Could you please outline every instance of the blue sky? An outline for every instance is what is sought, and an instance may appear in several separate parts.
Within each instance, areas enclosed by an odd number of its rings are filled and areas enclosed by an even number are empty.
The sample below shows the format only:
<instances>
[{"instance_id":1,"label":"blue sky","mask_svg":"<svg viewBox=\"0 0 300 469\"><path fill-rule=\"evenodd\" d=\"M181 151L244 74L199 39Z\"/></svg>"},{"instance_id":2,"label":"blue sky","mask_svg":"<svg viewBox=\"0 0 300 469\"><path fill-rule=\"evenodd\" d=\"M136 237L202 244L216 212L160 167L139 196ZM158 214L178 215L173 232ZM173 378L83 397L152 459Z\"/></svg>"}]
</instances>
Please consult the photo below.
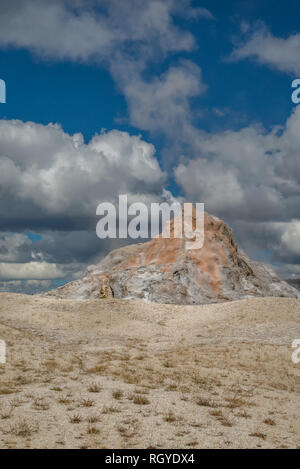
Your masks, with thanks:
<instances>
[{"instance_id":1,"label":"blue sky","mask_svg":"<svg viewBox=\"0 0 300 469\"><path fill-rule=\"evenodd\" d=\"M69 280L95 258L105 254L113 245L96 240L94 229L95 206L107 196L113 200L121 188L139 199L160 200L165 188L173 195L204 202L209 210L234 225L239 242L253 256L273 265L282 276L300 275L300 218L297 207L300 191L299 144L295 131L300 114L291 100L291 81L300 76L299 2L267 1L210 1L134 0L114 1L101 0L83 1L56 0L50 5L42 1L25 0L21 3L4 1L0 6L0 77L6 81L8 103L0 105L0 157L2 175L0 181L3 212L0 239L0 283L6 288L26 289L26 283L31 282L30 288L45 288ZM14 277L5 273L8 263L17 266L24 265L24 275ZM95 152L102 155L98 163L104 168L96 179ZM26 265L37 267L37 274L26 278ZM113 153L118 160L117 170L110 157ZM47 266L51 265L51 276L46 276ZM159 165L154 173L148 168Z\"/></svg>"},{"instance_id":2,"label":"blue sky","mask_svg":"<svg viewBox=\"0 0 300 469\"><path fill-rule=\"evenodd\" d=\"M193 108L201 107L216 108L230 108L231 116L217 123L214 115L204 116L200 123L204 129L211 130L236 127L240 127L250 122L259 121L268 126L284 123L293 106L290 99L290 76L254 64L249 61L233 63L226 63L224 59L231 54L233 37L238 37L241 20L251 23L261 20L268 24L275 35L286 36L299 28L300 5L298 1L291 0L286 9L283 2L266 1L232 1L224 2L212 0L192 3L209 9L217 19L212 23L201 19L197 21L177 21L181 27L191 31L197 40L198 45L197 50L183 54L175 54L164 62L150 66L150 73L159 73L183 55L202 66L204 79L209 87L207 93L193 103ZM0 50L0 63L1 77L7 82L7 105L0 108L1 117L41 123L59 122L67 133L82 132L87 141L102 128L111 129L117 128L133 132L142 131L125 122L127 117L126 102L122 93L108 71L97 63L83 64L67 61L41 60L28 51L10 47Z\"/></svg>"},{"instance_id":3,"label":"blue sky","mask_svg":"<svg viewBox=\"0 0 300 469\"><path fill-rule=\"evenodd\" d=\"M126 115L126 104L122 95L118 92L109 72L98 65L80 64L66 62L60 63L38 60L27 51L17 51L13 49L0 51L0 67L4 78L7 84L7 104L0 109L2 118L23 120L46 124L50 122L61 124L65 131L71 134L81 131L87 141L102 128L112 129L116 127L115 119L119 115Z\"/></svg>"},{"instance_id":4,"label":"blue sky","mask_svg":"<svg viewBox=\"0 0 300 469\"><path fill-rule=\"evenodd\" d=\"M270 26L274 34L284 36L297 29L299 22L300 4L293 0L289 4L289 8L283 8L283 2L262 1L194 2L209 9L217 19L213 24L202 19L190 23L186 21L179 22L180 26L192 32L199 44L198 49L183 55L201 65L205 82L210 85L206 94L194 102L192 108L196 111L198 107L230 109L230 116L216 121L214 114L206 115L198 122L204 129L211 131L227 128L238 128L250 122L262 122L266 127L284 123L291 111L292 103L290 99L290 77L250 62L226 63L225 59L231 54L233 36L238 36L240 23L243 19L252 23L260 19ZM127 119L126 102L122 93L108 71L97 63L83 64L66 61L57 63L54 59L41 60L28 51L9 47L0 51L0 63L1 77L7 82L7 104L0 109L2 118L23 120L46 124L53 122L59 122L67 133L82 132L87 141L102 128L110 130L116 128L132 132L141 132L140 129L132 127ZM150 67L150 73L159 73L179 58L176 54L168 60Z\"/></svg>"}]
</instances>

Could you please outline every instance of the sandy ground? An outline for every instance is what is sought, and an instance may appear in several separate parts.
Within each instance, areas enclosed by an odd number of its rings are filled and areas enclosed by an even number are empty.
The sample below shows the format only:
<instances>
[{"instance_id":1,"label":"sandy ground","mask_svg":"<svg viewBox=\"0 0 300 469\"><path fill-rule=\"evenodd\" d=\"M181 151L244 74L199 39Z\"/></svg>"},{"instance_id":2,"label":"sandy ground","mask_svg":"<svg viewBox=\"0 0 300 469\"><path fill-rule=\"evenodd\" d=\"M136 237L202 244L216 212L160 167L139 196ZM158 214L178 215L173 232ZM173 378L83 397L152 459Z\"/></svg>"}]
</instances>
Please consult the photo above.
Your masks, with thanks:
<instances>
[{"instance_id":1,"label":"sandy ground","mask_svg":"<svg viewBox=\"0 0 300 469\"><path fill-rule=\"evenodd\" d=\"M0 448L300 448L300 365L291 363L292 341L300 338L300 300L272 298L246 300L214 305L196 306L159 305L117 300L64 300L12 294L0 294L0 339L7 341L7 363L0 366Z\"/></svg>"}]
</instances>

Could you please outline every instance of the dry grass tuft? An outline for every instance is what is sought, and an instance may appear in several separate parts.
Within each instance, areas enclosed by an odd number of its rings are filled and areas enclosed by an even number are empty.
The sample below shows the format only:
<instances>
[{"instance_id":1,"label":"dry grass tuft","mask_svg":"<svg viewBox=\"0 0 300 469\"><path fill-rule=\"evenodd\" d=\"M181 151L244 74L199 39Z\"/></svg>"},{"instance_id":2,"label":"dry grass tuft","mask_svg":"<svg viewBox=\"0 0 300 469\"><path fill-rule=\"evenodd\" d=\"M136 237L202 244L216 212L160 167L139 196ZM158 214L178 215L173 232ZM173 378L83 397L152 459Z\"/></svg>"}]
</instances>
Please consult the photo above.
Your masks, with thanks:
<instances>
[{"instance_id":1,"label":"dry grass tuft","mask_svg":"<svg viewBox=\"0 0 300 469\"><path fill-rule=\"evenodd\" d=\"M87 420L89 424L91 424L98 423L100 420L99 416L95 415L92 415L88 417Z\"/></svg>"},{"instance_id":2,"label":"dry grass tuft","mask_svg":"<svg viewBox=\"0 0 300 469\"><path fill-rule=\"evenodd\" d=\"M74 415L70 417L69 422L70 420L70 423L74 424L78 424L82 422L82 417L78 414L74 414Z\"/></svg>"},{"instance_id":3,"label":"dry grass tuft","mask_svg":"<svg viewBox=\"0 0 300 469\"><path fill-rule=\"evenodd\" d=\"M201 398L197 398L196 403L198 405L202 407L206 407L215 408L219 406L214 402L209 399L203 398L199 397Z\"/></svg>"},{"instance_id":4,"label":"dry grass tuft","mask_svg":"<svg viewBox=\"0 0 300 469\"><path fill-rule=\"evenodd\" d=\"M263 440L266 440L266 434L264 434L260 432L254 432L248 435L251 437L254 437L259 438Z\"/></svg>"},{"instance_id":5,"label":"dry grass tuft","mask_svg":"<svg viewBox=\"0 0 300 469\"><path fill-rule=\"evenodd\" d=\"M264 420L263 423L270 426L275 426L276 424L277 423L273 420L274 419L268 418Z\"/></svg>"},{"instance_id":6,"label":"dry grass tuft","mask_svg":"<svg viewBox=\"0 0 300 469\"><path fill-rule=\"evenodd\" d=\"M134 395L133 399L133 403L139 405L149 405L150 403L150 401L145 397L141 395Z\"/></svg>"},{"instance_id":7,"label":"dry grass tuft","mask_svg":"<svg viewBox=\"0 0 300 469\"><path fill-rule=\"evenodd\" d=\"M117 400L121 400L123 398L124 394L124 392L120 390L116 390L112 392L112 394L113 398Z\"/></svg>"},{"instance_id":8,"label":"dry grass tuft","mask_svg":"<svg viewBox=\"0 0 300 469\"><path fill-rule=\"evenodd\" d=\"M88 391L91 393L99 393L101 391L101 387L96 383L93 383L93 384L89 386Z\"/></svg>"},{"instance_id":9,"label":"dry grass tuft","mask_svg":"<svg viewBox=\"0 0 300 469\"><path fill-rule=\"evenodd\" d=\"M100 431L98 427L92 424L89 424L86 431L87 433L87 434L91 435L95 435L100 433Z\"/></svg>"},{"instance_id":10,"label":"dry grass tuft","mask_svg":"<svg viewBox=\"0 0 300 469\"><path fill-rule=\"evenodd\" d=\"M18 422L13 425L11 425L7 433L8 433L17 437L23 437L23 438L32 436L34 432L35 433L38 432L38 425L35 423L29 422L28 420L24 419L20 419Z\"/></svg>"},{"instance_id":11,"label":"dry grass tuft","mask_svg":"<svg viewBox=\"0 0 300 469\"><path fill-rule=\"evenodd\" d=\"M83 407L92 407L96 404L95 403L93 400L89 399L83 399L80 404Z\"/></svg>"}]
</instances>

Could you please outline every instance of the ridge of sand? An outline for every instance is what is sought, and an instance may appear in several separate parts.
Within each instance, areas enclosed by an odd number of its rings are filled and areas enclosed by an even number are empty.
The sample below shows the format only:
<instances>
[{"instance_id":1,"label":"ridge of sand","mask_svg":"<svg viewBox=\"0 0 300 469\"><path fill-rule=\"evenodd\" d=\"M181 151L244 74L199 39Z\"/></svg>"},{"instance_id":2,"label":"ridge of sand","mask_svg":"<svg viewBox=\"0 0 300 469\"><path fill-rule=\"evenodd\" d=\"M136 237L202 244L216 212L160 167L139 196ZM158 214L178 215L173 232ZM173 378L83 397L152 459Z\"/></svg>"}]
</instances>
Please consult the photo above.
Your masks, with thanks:
<instances>
[{"instance_id":1,"label":"ridge of sand","mask_svg":"<svg viewBox=\"0 0 300 469\"><path fill-rule=\"evenodd\" d=\"M112 299L94 300L71 300L1 293L0 298L0 338L8 343L7 365L0 365L0 448L24 447L39 448L225 448L257 448L300 447L300 366L292 363L291 341L300 338L300 300L283 298L261 298L206 305L165 305Z\"/></svg>"}]
</instances>

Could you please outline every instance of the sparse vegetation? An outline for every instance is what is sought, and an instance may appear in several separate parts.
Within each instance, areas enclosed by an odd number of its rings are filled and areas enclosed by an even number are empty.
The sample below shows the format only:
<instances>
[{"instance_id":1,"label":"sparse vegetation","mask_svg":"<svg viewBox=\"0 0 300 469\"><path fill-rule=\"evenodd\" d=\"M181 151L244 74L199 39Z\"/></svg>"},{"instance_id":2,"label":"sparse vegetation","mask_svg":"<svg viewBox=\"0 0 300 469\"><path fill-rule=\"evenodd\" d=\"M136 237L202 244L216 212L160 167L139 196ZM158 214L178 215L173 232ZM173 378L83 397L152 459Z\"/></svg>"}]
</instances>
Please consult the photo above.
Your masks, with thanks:
<instances>
[{"instance_id":1,"label":"sparse vegetation","mask_svg":"<svg viewBox=\"0 0 300 469\"><path fill-rule=\"evenodd\" d=\"M14 393L15 391L15 389L14 388L0 387L0 395L9 395Z\"/></svg>"},{"instance_id":2,"label":"sparse vegetation","mask_svg":"<svg viewBox=\"0 0 300 469\"><path fill-rule=\"evenodd\" d=\"M74 414L74 415L70 417L70 423L74 424L78 424L82 422L82 417L78 414Z\"/></svg>"},{"instance_id":3,"label":"sparse vegetation","mask_svg":"<svg viewBox=\"0 0 300 469\"><path fill-rule=\"evenodd\" d=\"M32 436L33 434L34 433L38 431L38 425L35 423L29 422L29 421L25 419L21 419L9 427L9 430L6 432L14 436L26 438Z\"/></svg>"},{"instance_id":4,"label":"sparse vegetation","mask_svg":"<svg viewBox=\"0 0 300 469\"><path fill-rule=\"evenodd\" d=\"M150 404L150 401L145 397L141 395L135 395L133 398L133 403L139 405L146 405Z\"/></svg>"},{"instance_id":5,"label":"sparse vegetation","mask_svg":"<svg viewBox=\"0 0 300 469\"><path fill-rule=\"evenodd\" d=\"M81 402L81 406L84 407L92 407L96 404L95 403L93 400L89 399L83 399Z\"/></svg>"},{"instance_id":6,"label":"sparse vegetation","mask_svg":"<svg viewBox=\"0 0 300 469\"><path fill-rule=\"evenodd\" d=\"M50 389L53 391L58 392L62 392L63 391L62 388L58 387L54 387Z\"/></svg>"},{"instance_id":7,"label":"sparse vegetation","mask_svg":"<svg viewBox=\"0 0 300 469\"><path fill-rule=\"evenodd\" d=\"M173 423L177 421L178 420L176 416L174 415L173 411L170 411L165 415L164 420L169 423Z\"/></svg>"},{"instance_id":8,"label":"sparse vegetation","mask_svg":"<svg viewBox=\"0 0 300 469\"><path fill-rule=\"evenodd\" d=\"M124 395L123 391L119 390L114 390L116 391L113 391L112 395L114 399L118 400L122 399L123 395Z\"/></svg>"},{"instance_id":9,"label":"sparse vegetation","mask_svg":"<svg viewBox=\"0 0 300 469\"><path fill-rule=\"evenodd\" d=\"M202 398L200 397L196 399L196 404L199 406L205 407L209 407L213 408L217 407L217 404L209 399L205 398Z\"/></svg>"},{"instance_id":10,"label":"sparse vegetation","mask_svg":"<svg viewBox=\"0 0 300 469\"><path fill-rule=\"evenodd\" d=\"M269 418L268 418L266 419L265 419L263 423L270 426L275 426L276 424L276 423L273 419Z\"/></svg>"},{"instance_id":11,"label":"sparse vegetation","mask_svg":"<svg viewBox=\"0 0 300 469\"><path fill-rule=\"evenodd\" d=\"M104 406L102 410L102 412L103 414L118 413L120 412L120 409L116 407L112 406Z\"/></svg>"},{"instance_id":12,"label":"sparse vegetation","mask_svg":"<svg viewBox=\"0 0 300 469\"><path fill-rule=\"evenodd\" d=\"M50 406L48 402L46 402L41 398L36 398L33 403L33 408L36 410L40 411L44 411L49 410Z\"/></svg>"},{"instance_id":13,"label":"sparse vegetation","mask_svg":"<svg viewBox=\"0 0 300 469\"><path fill-rule=\"evenodd\" d=\"M282 435L285 434L284 447L300 446L294 414L289 409L296 408L300 393L300 384L293 367L286 359L290 349L283 343L280 347L268 343L268 334L262 343L256 343L253 330L261 317L258 312L260 301L252 314L251 301L227 305L224 313L220 304L209 308L216 320L210 325L210 317L201 316L201 338L195 331L199 330L197 307L188 314L180 307L157 305L165 325L157 329L157 317L151 315L153 305L146 305L148 317L141 305L123 302L121 315L119 301L107 299L101 306L101 310L94 311L93 300L87 303L57 302L62 310L56 323L63 329L53 334L53 323L57 305L51 306L51 316L48 310L52 300L48 300L47 307L34 317L34 321L44 321L43 314L48 321L34 324L34 330L42 332L31 334L29 327L23 335L22 330L0 325L0 336L7 338L12 361L0 368L0 448L32 448L44 446L87 448L121 446L125 448L148 447L176 447L182 445L196 449L205 443L214 447L277 447ZM283 332L287 335L291 332L284 327L282 302L276 316L274 312L281 300L277 299L275 304L270 300L272 312L264 312L264 320L270 324L278 322L277 341ZM133 328L136 321L144 321L149 331L146 339ZM254 341L239 343L240 329L245 335L249 327ZM293 310L293 301L287 312L289 320L297 324L298 316ZM107 334L108 340L100 340L94 324L101 321L101 334ZM222 343L222 336L235 338L230 342ZM120 324L123 320L126 333L122 337ZM175 328L177 314L180 321L180 331ZM43 299L34 299L39 305L43 305ZM240 305L247 309L240 315ZM21 305L25 320L29 320ZM231 323L224 319L229 316L230 311ZM211 340L201 342L203 336ZM173 324L170 330L169 314ZM259 325L261 337L263 326ZM14 311L10 309L15 322Z\"/></svg>"},{"instance_id":14,"label":"sparse vegetation","mask_svg":"<svg viewBox=\"0 0 300 469\"><path fill-rule=\"evenodd\" d=\"M88 391L91 393L99 393L101 391L101 387L98 384L94 383L93 384L89 386Z\"/></svg>"},{"instance_id":15,"label":"sparse vegetation","mask_svg":"<svg viewBox=\"0 0 300 469\"><path fill-rule=\"evenodd\" d=\"M260 439L264 440L266 439L266 435L260 432L252 432L254 433L250 433L249 436L252 437L260 438Z\"/></svg>"},{"instance_id":16,"label":"sparse vegetation","mask_svg":"<svg viewBox=\"0 0 300 469\"><path fill-rule=\"evenodd\" d=\"M71 402L70 398L68 397L70 396L63 396L59 398L58 401L61 404L65 405L69 405Z\"/></svg>"},{"instance_id":17,"label":"sparse vegetation","mask_svg":"<svg viewBox=\"0 0 300 469\"><path fill-rule=\"evenodd\" d=\"M92 424L89 424L87 428L87 434L91 435L95 435L100 433L100 431L98 427Z\"/></svg>"},{"instance_id":18,"label":"sparse vegetation","mask_svg":"<svg viewBox=\"0 0 300 469\"><path fill-rule=\"evenodd\" d=\"M10 419L13 414L13 407L11 406L10 406L7 408L2 409L1 407L0 413L0 417L2 420L6 420Z\"/></svg>"},{"instance_id":19,"label":"sparse vegetation","mask_svg":"<svg viewBox=\"0 0 300 469\"><path fill-rule=\"evenodd\" d=\"M95 415L92 415L88 417L87 420L89 424L91 424L98 423L100 420L99 416Z\"/></svg>"}]
</instances>

